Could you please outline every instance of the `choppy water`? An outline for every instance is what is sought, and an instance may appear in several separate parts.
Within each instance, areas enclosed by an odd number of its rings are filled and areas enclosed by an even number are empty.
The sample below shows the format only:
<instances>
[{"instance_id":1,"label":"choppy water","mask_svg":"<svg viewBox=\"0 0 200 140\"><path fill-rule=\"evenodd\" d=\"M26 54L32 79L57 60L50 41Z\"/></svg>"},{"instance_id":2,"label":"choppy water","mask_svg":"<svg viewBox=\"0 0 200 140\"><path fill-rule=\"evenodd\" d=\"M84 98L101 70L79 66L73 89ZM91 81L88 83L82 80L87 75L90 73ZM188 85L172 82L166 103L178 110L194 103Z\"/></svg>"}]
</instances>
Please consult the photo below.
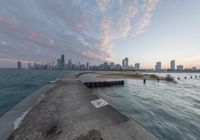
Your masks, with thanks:
<instances>
[{"instance_id":1,"label":"choppy water","mask_svg":"<svg viewBox=\"0 0 200 140\"><path fill-rule=\"evenodd\" d=\"M55 79L58 77L68 74L73 73L70 71L59 71L51 70L53 71L41 70L35 70L37 71L31 70L27 70L7 69L0 69L0 116L1 116L9 110L19 102L32 93L38 89L42 86L46 84L50 81Z\"/></svg>"},{"instance_id":2,"label":"choppy water","mask_svg":"<svg viewBox=\"0 0 200 140\"><path fill-rule=\"evenodd\" d=\"M132 119L136 121L159 139L162 140L200 140L200 81L199 74L172 74L175 77L181 77L180 81L177 80L177 84L173 83L161 81L160 82L154 81L147 81L146 85L144 85L142 80L126 80L124 86L120 86L109 88L94 89L94 93L104 98L113 105L113 106ZM195 75L198 75L198 79L194 78ZM187 75L188 79L183 78ZM188 78L192 75L193 79ZM159 75L164 75L163 73Z\"/></svg>"}]
</instances>

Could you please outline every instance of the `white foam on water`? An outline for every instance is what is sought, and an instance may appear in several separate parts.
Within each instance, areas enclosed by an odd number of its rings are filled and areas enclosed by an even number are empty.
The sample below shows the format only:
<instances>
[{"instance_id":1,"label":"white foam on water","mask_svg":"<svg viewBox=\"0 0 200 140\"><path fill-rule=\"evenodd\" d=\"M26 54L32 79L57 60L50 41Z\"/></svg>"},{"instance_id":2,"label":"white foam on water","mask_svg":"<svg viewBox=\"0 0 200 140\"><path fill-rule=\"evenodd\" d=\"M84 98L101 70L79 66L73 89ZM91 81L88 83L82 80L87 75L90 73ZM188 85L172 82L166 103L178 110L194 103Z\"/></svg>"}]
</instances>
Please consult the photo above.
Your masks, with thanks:
<instances>
[{"instance_id":1,"label":"white foam on water","mask_svg":"<svg viewBox=\"0 0 200 140\"><path fill-rule=\"evenodd\" d=\"M20 125L25 116L26 116L31 109L30 107L27 111L23 112L24 113L13 122L14 126L14 130L18 128Z\"/></svg>"},{"instance_id":2,"label":"white foam on water","mask_svg":"<svg viewBox=\"0 0 200 140\"><path fill-rule=\"evenodd\" d=\"M54 81L49 81L50 84L54 84L59 80L52 80Z\"/></svg>"}]
</instances>

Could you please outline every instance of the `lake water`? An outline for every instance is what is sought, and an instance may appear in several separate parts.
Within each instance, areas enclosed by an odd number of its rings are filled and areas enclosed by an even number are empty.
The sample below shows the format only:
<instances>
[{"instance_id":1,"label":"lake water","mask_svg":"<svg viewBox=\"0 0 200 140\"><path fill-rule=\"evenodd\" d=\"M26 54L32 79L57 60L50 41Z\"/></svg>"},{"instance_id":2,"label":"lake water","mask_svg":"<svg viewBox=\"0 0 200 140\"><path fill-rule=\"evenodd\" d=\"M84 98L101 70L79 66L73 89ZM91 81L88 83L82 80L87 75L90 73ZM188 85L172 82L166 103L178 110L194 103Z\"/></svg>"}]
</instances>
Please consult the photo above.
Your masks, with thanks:
<instances>
[{"instance_id":1,"label":"lake water","mask_svg":"<svg viewBox=\"0 0 200 140\"><path fill-rule=\"evenodd\" d=\"M62 76L73 73L71 72L73 71L66 71L46 70L26 70L8 69L0 69L0 116L1 116L9 110L19 102L23 100L26 97L38 89L42 86L46 84L50 81Z\"/></svg>"},{"instance_id":2,"label":"lake water","mask_svg":"<svg viewBox=\"0 0 200 140\"><path fill-rule=\"evenodd\" d=\"M144 85L142 80L135 80L127 79L124 86L120 86L105 88L94 89L93 92L99 96L105 99L121 112L141 125L154 135L161 140L200 140L200 79L199 74L184 74L170 74L177 78L182 78L175 83L162 81L159 82L155 81L149 81ZM48 71L44 70L30 71L26 70L6 69L0 69L0 116L1 116L26 97L50 81L55 79L64 75L72 74L72 71ZM183 79L186 75L188 79ZM189 76L193 76L192 80ZM165 74L157 74L160 75L167 75ZM195 78L195 75L199 77ZM84 80L88 80L87 78Z\"/></svg>"},{"instance_id":3,"label":"lake water","mask_svg":"<svg viewBox=\"0 0 200 140\"><path fill-rule=\"evenodd\" d=\"M162 81L159 82L155 81L149 81L144 85L142 80L135 80L127 79L124 86L120 86L105 88L93 89L94 93L101 97L105 99L121 112L126 115L130 118L137 122L154 135L161 140L200 140L200 79L199 74L183 74L171 74L176 78L177 83L168 82ZM183 79L186 75L188 79ZM177 77L180 77L180 80L177 80ZM192 80L189 76L193 76ZM160 75L167 75L165 74L157 74ZM199 77L195 78L196 75Z\"/></svg>"}]
</instances>

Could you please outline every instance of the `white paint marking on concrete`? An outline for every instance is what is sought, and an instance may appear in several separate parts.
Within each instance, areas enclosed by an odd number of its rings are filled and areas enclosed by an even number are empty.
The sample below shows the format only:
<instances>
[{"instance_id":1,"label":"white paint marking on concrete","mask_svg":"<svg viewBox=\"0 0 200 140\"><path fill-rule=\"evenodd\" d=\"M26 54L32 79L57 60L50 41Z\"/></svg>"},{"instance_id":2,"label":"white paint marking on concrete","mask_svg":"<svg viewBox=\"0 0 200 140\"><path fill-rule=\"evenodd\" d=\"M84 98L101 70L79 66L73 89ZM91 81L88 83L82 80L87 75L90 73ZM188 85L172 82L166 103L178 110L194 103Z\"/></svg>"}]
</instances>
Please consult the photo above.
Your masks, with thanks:
<instances>
[{"instance_id":1,"label":"white paint marking on concrete","mask_svg":"<svg viewBox=\"0 0 200 140\"><path fill-rule=\"evenodd\" d=\"M98 108L108 105L108 104L105 100L101 99L97 99L99 100L95 100L91 101L92 105L96 108Z\"/></svg>"}]
</instances>

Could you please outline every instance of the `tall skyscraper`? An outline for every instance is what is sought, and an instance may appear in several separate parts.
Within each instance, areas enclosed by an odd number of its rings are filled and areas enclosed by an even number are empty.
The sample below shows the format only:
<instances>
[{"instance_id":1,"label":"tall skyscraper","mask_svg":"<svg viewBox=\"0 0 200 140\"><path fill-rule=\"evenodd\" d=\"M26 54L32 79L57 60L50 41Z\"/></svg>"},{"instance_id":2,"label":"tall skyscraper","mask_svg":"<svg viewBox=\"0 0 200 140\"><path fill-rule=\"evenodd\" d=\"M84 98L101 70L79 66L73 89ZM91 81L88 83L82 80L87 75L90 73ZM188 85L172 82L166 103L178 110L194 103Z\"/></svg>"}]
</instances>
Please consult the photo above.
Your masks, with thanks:
<instances>
[{"instance_id":1,"label":"tall skyscraper","mask_svg":"<svg viewBox=\"0 0 200 140\"><path fill-rule=\"evenodd\" d=\"M122 63L122 67L124 70L125 64L125 60L123 58Z\"/></svg>"},{"instance_id":2,"label":"tall skyscraper","mask_svg":"<svg viewBox=\"0 0 200 140\"><path fill-rule=\"evenodd\" d=\"M129 62L128 58L124 58L126 59L122 60L122 67L124 70L128 70L129 68L129 64L128 60Z\"/></svg>"},{"instance_id":3,"label":"tall skyscraper","mask_svg":"<svg viewBox=\"0 0 200 140\"><path fill-rule=\"evenodd\" d=\"M61 60L60 58L61 62L60 61L61 64L61 69L64 69L65 63L65 56L63 55L61 55Z\"/></svg>"},{"instance_id":4,"label":"tall skyscraper","mask_svg":"<svg viewBox=\"0 0 200 140\"><path fill-rule=\"evenodd\" d=\"M161 62L157 62L155 66L155 70L157 71L161 71L162 67L161 66Z\"/></svg>"},{"instance_id":5,"label":"tall skyscraper","mask_svg":"<svg viewBox=\"0 0 200 140\"><path fill-rule=\"evenodd\" d=\"M17 69L22 69L22 65L21 61L18 61L17 64Z\"/></svg>"},{"instance_id":6,"label":"tall skyscraper","mask_svg":"<svg viewBox=\"0 0 200 140\"><path fill-rule=\"evenodd\" d=\"M170 63L170 70L173 70L174 72L175 68L175 60L172 60Z\"/></svg>"}]
</instances>

